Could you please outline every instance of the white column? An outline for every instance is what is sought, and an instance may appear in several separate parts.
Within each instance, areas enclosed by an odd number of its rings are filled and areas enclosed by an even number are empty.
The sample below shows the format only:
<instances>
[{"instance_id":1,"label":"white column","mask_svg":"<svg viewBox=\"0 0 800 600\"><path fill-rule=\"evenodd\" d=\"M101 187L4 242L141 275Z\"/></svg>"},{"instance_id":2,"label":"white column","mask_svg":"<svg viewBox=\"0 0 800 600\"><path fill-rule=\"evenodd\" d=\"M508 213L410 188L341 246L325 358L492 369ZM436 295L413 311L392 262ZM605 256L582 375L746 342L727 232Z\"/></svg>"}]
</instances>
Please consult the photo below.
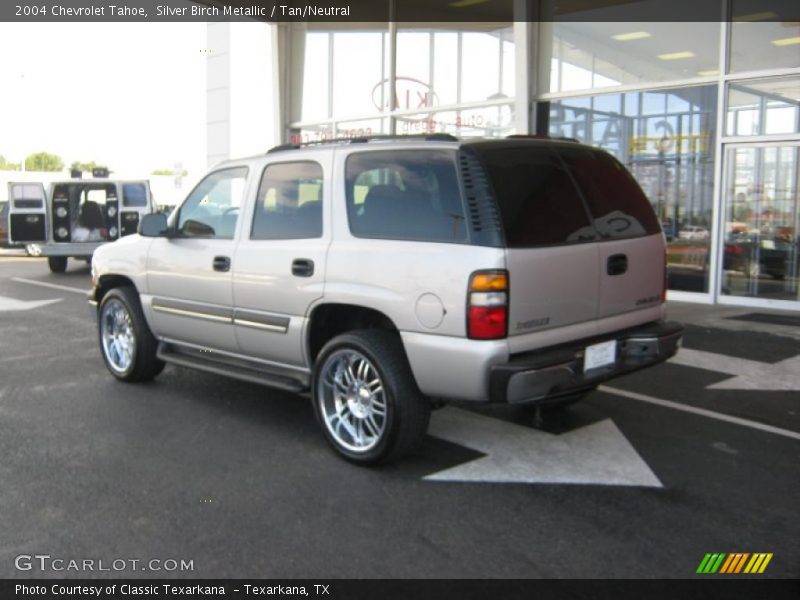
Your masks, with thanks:
<instances>
[{"instance_id":1,"label":"white column","mask_svg":"<svg viewBox=\"0 0 800 600\"><path fill-rule=\"evenodd\" d=\"M270 25L258 22L208 23L207 36L208 47L206 96L207 112L207 161L209 168L223 160L264 152L275 143L273 115L274 111L272 64L272 47Z\"/></svg>"}]
</instances>

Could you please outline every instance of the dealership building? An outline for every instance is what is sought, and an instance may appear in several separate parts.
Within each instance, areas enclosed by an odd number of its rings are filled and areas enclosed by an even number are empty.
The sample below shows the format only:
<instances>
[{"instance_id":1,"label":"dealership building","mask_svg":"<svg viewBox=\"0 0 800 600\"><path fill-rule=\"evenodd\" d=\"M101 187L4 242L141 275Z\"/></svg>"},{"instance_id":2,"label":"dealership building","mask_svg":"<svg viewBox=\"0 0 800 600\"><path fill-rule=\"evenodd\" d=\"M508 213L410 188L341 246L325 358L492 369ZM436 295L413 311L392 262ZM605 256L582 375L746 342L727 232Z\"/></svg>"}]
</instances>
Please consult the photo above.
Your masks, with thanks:
<instances>
[{"instance_id":1,"label":"dealership building","mask_svg":"<svg viewBox=\"0 0 800 600\"><path fill-rule=\"evenodd\" d=\"M562 8L548 14L548 2L455 0L446 20L432 8L428 20L403 21L402 16L369 23L284 23L264 25L262 38L249 44L232 23L209 23L208 38L214 52L208 59L208 145L209 163L234 153L236 131L259 126L273 131L276 141L294 143L385 134L449 133L461 137L502 137L515 133L570 138L610 151L634 174L655 209L668 239L669 297L678 300L800 310L800 22L782 16L786 3L776 0L723 0L707 4L724 16L716 20L677 22L648 20L647 2L605 1L605 7L580 11L585 2L564 2ZM261 62L271 78L271 111L248 108L253 96L237 97L235 79L251 76L240 67L235 52ZM697 0L665 2L676 15L696 9ZM462 22L453 22L452 12L460 7L472 13ZM474 19L479 9L486 18Z\"/></svg>"}]
</instances>

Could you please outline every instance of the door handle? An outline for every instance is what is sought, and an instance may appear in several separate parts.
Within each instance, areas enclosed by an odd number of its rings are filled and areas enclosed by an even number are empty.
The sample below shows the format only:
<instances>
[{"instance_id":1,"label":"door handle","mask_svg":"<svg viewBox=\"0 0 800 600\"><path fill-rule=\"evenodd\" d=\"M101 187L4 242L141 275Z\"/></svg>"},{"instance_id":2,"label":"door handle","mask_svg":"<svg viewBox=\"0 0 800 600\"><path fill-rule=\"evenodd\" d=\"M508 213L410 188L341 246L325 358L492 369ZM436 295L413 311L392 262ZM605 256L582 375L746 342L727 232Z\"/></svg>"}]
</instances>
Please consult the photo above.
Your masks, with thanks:
<instances>
[{"instance_id":1,"label":"door handle","mask_svg":"<svg viewBox=\"0 0 800 600\"><path fill-rule=\"evenodd\" d=\"M610 256L607 260L607 274L611 276L620 275L627 271L628 261L626 254L617 254Z\"/></svg>"},{"instance_id":2,"label":"door handle","mask_svg":"<svg viewBox=\"0 0 800 600\"><path fill-rule=\"evenodd\" d=\"M300 277L311 277L314 273L314 262L309 259L295 259L292 263L292 275Z\"/></svg>"},{"instance_id":3,"label":"door handle","mask_svg":"<svg viewBox=\"0 0 800 600\"><path fill-rule=\"evenodd\" d=\"M212 263L214 271L226 272L230 270L231 262L230 258L226 256L215 256Z\"/></svg>"}]
</instances>

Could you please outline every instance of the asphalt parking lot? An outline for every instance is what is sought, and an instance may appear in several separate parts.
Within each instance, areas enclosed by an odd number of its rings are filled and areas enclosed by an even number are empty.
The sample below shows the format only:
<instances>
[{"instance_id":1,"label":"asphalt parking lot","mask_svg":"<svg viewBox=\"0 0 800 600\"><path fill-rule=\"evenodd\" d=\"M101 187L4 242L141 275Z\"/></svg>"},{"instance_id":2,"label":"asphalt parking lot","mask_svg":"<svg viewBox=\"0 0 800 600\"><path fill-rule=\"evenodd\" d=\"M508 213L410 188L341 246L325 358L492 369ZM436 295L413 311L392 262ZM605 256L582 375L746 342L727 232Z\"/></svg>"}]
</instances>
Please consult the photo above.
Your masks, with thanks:
<instances>
[{"instance_id":1,"label":"asphalt parking lot","mask_svg":"<svg viewBox=\"0 0 800 600\"><path fill-rule=\"evenodd\" d=\"M98 353L94 323L82 291L89 288L89 267L73 261L66 275L51 275L44 260L5 256L0 261L0 578L90 576L94 573L15 568L16 556L42 554L69 560L192 560L193 571L154 572L128 566L112 575L139 577L264 578L525 577L693 577L706 552L773 553L763 578L800 576L800 326L745 320L754 309L714 309L675 304L672 316L689 320L683 349L675 361L615 381L536 429L529 411L510 407L477 410L449 407L434 413L430 434L417 453L402 463L378 469L357 468L339 459L326 446L307 399L249 384L170 366L152 384L118 384L106 371Z\"/></svg>"}]
</instances>

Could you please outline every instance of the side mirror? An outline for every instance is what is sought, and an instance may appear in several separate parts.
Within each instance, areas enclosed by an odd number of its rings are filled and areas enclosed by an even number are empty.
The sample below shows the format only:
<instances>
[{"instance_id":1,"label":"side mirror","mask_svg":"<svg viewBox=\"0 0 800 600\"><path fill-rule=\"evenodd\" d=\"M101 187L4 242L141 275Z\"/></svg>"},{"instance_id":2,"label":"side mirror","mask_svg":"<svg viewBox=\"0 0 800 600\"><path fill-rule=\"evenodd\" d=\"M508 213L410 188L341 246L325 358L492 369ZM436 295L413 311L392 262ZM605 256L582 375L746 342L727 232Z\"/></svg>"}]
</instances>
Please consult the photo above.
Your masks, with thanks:
<instances>
[{"instance_id":1,"label":"side mirror","mask_svg":"<svg viewBox=\"0 0 800 600\"><path fill-rule=\"evenodd\" d=\"M163 237L167 235L168 230L167 217L161 213L157 213L153 214L146 214L140 221L138 227L138 233L143 236L148 237Z\"/></svg>"}]
</instances>

